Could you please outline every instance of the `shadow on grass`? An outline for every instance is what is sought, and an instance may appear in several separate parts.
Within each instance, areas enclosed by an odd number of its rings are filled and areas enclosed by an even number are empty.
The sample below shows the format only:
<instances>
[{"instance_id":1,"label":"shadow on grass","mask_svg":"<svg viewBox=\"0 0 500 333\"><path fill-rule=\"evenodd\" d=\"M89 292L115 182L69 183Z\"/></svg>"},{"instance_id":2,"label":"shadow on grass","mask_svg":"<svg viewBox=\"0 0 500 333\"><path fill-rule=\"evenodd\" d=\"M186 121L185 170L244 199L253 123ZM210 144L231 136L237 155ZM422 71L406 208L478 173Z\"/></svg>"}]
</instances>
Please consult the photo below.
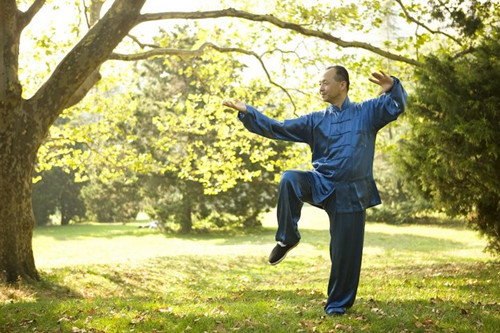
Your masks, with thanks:
<instances>
[{"instance_id":1,"label":"shadow on grass","mask_svg":"<svg viewBox=\"0 0 500 333\"><path fill-rule=\"evenodd\" d=\"M96 299L91 302L85 299L65 299L41 300L36 303L26 303L9 305L1 308L0 328L2 333L39 331L54 332L123 332L127 331L148 332L204 332L236 330L258 332L286 332L295 331L305 316L321 320L323 312L317 297L297 298L295 291L254 290L231 294L226 297L211 297L203 299L196 299L187 304L180 306L175 305L176 301L161 297L157 299L131 296L125 299L116 297L105 299Z\"/></svg>"},{"instance_id":2,"label":"shadow on grass","mask_svg":"<svg viewBox=\"0 0 500 333\"><path fill-rule=\"evenodd\" d=\"M359 297L353 308L349 309L346 315L341 317L326 317L323 311L324 294L298 285L284 289L256 284L251 288L239 290L210 285L209 274L197 277L196 289L191 290L191 286L184 286L187 291L180 296L159 292L153 288L145 288L146 294L141 293L136 284L141 278L131 281L125 276L118 278L114 274L95 271L87 274L101 274L102 278L109 279L123 287L127 292L119 296L96 295L91 299L65 292L65 286L51 279L44 287L57 292L41 293L37 302L8 304L0 308L0 326L3 332L44 331L52 332L91 331L115 332L128 331L149 332L222 331L281 332L310 331L327 332L332 330L347 331L395 332L406 331L415 332L434 331L473 331L494 332L500 323L500 304L490 301L496 297L490 296L488 301L480 303L484 290L462 290L464 295L471 294L467 299L447 299L445 295L430 298L423 296L422 288L410 282L420 280L426 273L422 266L408 266L405 270L416 272L406 288L409 299L400 300L398 294L391 294L390 290L382 291L374 298ZM457 283L461 281L478 280L485 281L485 288L495 288L489 292L496 296L500 291L493 280L497 275L500 264L432 265L424 268L428 271L442 273L434 282L444 284L448 277ZM198 266L202 262L191 256L187 266ZM407 279L406 275L401 272L391 275L392 279ZM217 263L211 263L204 266L209 272L217 269ZM222 267L229 274L233 272L231 267ZM153 261L152 265L159 265L159 261ZM179 264L173 260L172 267ZM289 274L288 280L296 278ZM173 258L162 258L166 262Z\"/></svg>"},{"instance_id":3,"label":"shadow on grass","mask_svg":"<svg viewBox=\"0 0 500 333\"><path fill-rule=\"evenodd\" d=\"M500 324L500 306L494 304L479 306L472 304L466 304L456 301L431 298L386 302L378 302L372 299L368 300L359 300L347 313L349 320L344 322L351 327L350 331L355 331L386 332L497 332ZM362 325L356 319L362 319Z\"/></svg>"},{"instance_id":4,"label":"shadow on grass","mask_svg":"<svg viewBox=\"0 0 500 333\"><path fill-rule=\"evenodd\" d=\"M135 330L141 332L228 331L232 330L264 332L294 332L299 330L310 331L330 331L340 324L350 328L339 330L384 332L397 331L445 331L454 327L459 331L475 331L494 332L500 323L500 305L497 301L500 294L498 282L500 263L477 263L404 265L386 270L381 274L380 269L363 270L361 283L375 288L373 292L362 286L358 300L345 316L332 318L323 316L324 291L317 291L313 287L324 283L310 284L306 282L320 271L316 268L312 271L296 269L305 262L284 264L277 269L264 265L254 258L228 258L218 261L212 257L196 256L158 257L135 265L93 265L87 268L74 268L44 273L42 282L28 287L35 296L32 302L14 302L0 307L0 332L25 332L29 331L68 332L77 330L115 332Z\"/></svg>"}]
</instances>

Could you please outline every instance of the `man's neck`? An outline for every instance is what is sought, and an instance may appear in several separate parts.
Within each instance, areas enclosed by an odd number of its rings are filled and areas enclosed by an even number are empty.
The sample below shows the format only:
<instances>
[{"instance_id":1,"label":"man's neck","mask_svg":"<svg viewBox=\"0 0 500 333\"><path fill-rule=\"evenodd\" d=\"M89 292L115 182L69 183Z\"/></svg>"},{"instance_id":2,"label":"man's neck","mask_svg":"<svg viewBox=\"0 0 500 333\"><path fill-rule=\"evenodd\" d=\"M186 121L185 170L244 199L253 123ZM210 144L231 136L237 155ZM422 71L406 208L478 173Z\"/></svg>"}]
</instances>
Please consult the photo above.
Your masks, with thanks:
<instances>
[{"instance_id":1,"label":"man's neck","mask_svg":"<svg viewBox=\"0 0 500 333\"><path fill-rule=\"evenodd\" d=\"M347 98L347 95L340 97L331 103L332 105L337 107L337 108L341 109L344 102Z\"/></svg>"}]
</instances>

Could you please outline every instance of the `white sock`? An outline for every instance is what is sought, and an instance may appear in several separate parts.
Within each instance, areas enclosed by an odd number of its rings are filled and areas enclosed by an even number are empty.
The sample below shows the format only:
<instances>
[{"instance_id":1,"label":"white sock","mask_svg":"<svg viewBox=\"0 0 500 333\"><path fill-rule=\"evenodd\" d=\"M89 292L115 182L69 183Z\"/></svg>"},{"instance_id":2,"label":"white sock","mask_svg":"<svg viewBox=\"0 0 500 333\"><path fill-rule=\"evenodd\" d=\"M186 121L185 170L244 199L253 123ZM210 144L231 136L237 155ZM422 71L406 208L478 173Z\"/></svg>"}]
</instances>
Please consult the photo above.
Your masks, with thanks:
<instances>
[{"instance_id":1,"label":"white sock","mask_svg":"<svg viewBox=\"0 0 500 333\"><path fill-rule=\"evenodd\" d=\"M279 240L278 245L280 245L281 247L285 247L288 246L284 243L280 241Z\"/></svg>"}]
</instances>

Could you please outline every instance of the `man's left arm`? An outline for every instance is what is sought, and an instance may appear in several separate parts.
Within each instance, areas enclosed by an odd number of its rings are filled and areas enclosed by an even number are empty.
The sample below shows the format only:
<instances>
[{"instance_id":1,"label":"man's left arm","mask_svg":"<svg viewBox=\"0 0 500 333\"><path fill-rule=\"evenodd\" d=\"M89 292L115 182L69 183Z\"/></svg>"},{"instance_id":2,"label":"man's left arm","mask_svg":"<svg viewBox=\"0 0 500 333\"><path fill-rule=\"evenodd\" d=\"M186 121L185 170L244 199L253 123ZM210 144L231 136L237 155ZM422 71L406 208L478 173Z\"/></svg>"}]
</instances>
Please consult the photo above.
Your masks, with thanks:
<instances>
[{"instance_id":1,"label":"man's left arm","mask_svg":"<svg viewBox=\"0 0 500 333\"><path fill-rule=\"evenodd\" d=\"M386 125L390 122L395 120L400 114L404 112L406 106L407 94L399 79L392 77L381 71L380 73L373 73L373 78L370 78L370 81L381 86L379 93L380 97L376 99L372 100L373 106L372 114L369 116L373 117L373 125L375 130L377 131Z\"/></svg>"}]
</instances>

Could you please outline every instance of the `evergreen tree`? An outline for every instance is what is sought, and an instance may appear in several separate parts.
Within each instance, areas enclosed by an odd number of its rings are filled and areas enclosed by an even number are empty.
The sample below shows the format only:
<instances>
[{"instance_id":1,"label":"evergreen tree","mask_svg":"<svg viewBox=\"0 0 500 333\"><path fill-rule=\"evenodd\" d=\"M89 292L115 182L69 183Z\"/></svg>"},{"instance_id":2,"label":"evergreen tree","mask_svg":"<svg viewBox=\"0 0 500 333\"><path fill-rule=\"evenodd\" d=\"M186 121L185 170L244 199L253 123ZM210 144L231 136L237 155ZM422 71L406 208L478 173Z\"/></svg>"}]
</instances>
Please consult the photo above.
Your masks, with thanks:
<instances>
[{"instance_id":1,"label":"evergreen tree","mask_svg":"<svg viewBox=\"0 0 500 333\"><path fill-rule=\"evenodd\" d=\"M412 126L412 130L399 151L399 163L413 188L430 198L451 215L467 215L472 226L487 236L489 240L489 249L500 253L500 65L500 28L496 30L471 52L456 59L447 55L427 57L427 70L419 72L418 88L411 102L413 107L407 115Z\"/></svg>"}]
</instances>

